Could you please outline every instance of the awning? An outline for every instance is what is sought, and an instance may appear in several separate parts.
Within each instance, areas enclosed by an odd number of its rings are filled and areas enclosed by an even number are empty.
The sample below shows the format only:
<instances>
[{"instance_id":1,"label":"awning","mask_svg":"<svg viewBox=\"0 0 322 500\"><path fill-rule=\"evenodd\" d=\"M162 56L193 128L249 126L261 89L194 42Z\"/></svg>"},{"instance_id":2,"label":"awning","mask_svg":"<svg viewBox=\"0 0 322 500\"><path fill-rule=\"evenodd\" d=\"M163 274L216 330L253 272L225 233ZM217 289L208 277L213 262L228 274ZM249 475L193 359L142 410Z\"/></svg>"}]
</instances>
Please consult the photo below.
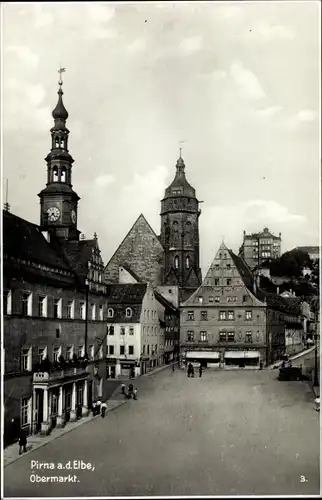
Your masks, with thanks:
<instances>
[{"instance_id":1,"label":"awning","mask_svg":"<svg viewBox=\"0 0 322 500\"><path fill-rule=\"evenodd\" d=\"M186 358L189 359L218 359L220 358L220 354L219 352L205 351L190 351L186 353Z\"/></svg>"},{"instance_id":2,"label":"awning","mask_svg":"<svg viewBox=\"0 0 322 500\"><path fill-rule=\"evenodd\" d=\"M225 354L225 358L232 358L236 359L236 358L240 359L247 358L258 358L260 357L260 353L257 351L226 351Z\"/></svg>"}]
</instances>

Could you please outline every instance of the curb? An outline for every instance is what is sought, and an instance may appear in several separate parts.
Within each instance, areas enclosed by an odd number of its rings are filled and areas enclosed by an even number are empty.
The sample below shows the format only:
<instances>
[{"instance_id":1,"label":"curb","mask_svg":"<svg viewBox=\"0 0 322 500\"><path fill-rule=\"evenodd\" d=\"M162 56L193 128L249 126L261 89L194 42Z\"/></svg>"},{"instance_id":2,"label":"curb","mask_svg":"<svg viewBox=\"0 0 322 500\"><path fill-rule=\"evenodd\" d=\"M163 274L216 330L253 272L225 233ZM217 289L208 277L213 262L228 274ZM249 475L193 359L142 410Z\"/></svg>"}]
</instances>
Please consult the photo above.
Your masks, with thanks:
<instances>
[{"instance_id":1,"label":"curb","mask_svg":"<svg viewBox=\"0 0 322 500\"><path fill-rule=\"evenodd\" d=\"M83 422L76 426L72 427L66 429L66 431L59 435L52 438L47 441L43 442L41 442L31 449L25 453L21 455L19 455L11 460L7 464L3 464L3 468L4 468L10 465L28 454L29 454L46 445L53 441L62 437L66 434L70 432L83 425L87 424L97 418L101 416L100 414L98 415L93 416L90 418L84 419ZM120 406L126 403L127 403L126 399L125 401L117 401L119 404L113 407L114 408L107 409L107 413L112 411L116 409ZM3 462L5 462L5 457L3 457ZM17 442L16 446L18 446ZM5 450L2 451L5 452Z\"/></svg>"}]
</instances>

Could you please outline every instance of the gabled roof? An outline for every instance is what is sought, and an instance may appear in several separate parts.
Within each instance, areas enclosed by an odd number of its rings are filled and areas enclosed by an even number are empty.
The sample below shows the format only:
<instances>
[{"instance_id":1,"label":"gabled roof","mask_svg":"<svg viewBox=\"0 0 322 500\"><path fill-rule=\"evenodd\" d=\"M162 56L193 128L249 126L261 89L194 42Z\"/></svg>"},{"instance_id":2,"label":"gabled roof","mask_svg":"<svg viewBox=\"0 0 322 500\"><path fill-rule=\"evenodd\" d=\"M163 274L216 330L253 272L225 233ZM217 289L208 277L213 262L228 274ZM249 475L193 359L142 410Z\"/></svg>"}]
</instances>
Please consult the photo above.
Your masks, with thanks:
<instances>
[{"instance_id":1,"label":"gabled roof","mask_svg":"<svg viewBox=\"0 0 322 500\"><path fill-rule=\"evenodd\" d=\"M108 304L121 304L126 305L137 304L141 304L145 295L147 288L147 284L137 283L133 284L115 284L107 285L107 298Z\"/></svg>"},{"instance_id":2,"label":"gabled roof","mask_svg":"<svg viewBox=\"0 0 322 500\"><path fill-rule=\"evenodd\" d=\"M59 249L54 242L49 243L45 238L40 230L39 226L17 216L11 213L5 211L3 214L3 251L4 255L10 256L44 265L50 267L71 272L71 270L60 254Z\"/></svg>"}]
</instances>

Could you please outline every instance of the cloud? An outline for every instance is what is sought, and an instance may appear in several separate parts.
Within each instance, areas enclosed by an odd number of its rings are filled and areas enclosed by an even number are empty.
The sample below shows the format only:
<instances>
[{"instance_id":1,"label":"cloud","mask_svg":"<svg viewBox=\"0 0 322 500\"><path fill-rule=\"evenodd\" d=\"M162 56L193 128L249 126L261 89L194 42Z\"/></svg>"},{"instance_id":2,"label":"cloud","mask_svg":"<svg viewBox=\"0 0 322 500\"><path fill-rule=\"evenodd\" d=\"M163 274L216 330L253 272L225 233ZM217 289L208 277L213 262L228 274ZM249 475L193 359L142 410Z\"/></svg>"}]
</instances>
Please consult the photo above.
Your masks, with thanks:
<instances>
[{"instance_id":1,"label":"cloud","mask_svg":"<svg viewBox=\"0 0 322 500\"><path fill-rule=\"evenodd\" d=\"M317 115L317 114L315 111L311 110L301 110L297 115L297 120L300 122L305 122L314 121Z\"/></svg>"},{"instance_id":2,"label":"cloud","mask_svg":"<svg viewBox=\"0 0 322 500\"><path fill-rule=\"evenodd\" d=\"M15 45L7 47L7 51L9 51L14 52L20 60L20 62L25 64L26 65L34 68L38 67L39 62L39 58L38 55L33 52L32 51L27 45Z\"/></svg>"},{"instance_id":3,"label":"cloud","mask_svg":"<svg viewBox=\"0 0 322 500\"><path fill-rule=\"evenodd\" d=\"M202 37L200 36L193 36L195 37L186 38L182 40L179 47L182 52L188 54L193 53L198 51L202 48L203 42Z\"/></svg>"},{"instance_id":4,"label":"cloud","mask_svg":"<svg viewBox=\"0 0 322 500\"><path fill-rule=\"evenodd\" d=\"M227 5L215 10L215 14L222 18L226 19L230 19L238 17L242 15L244 10L240 7L236 5Z\"/></svg>"},{"instance_id":5,"label":"cloud","mask_svg":"<svg viewBox=\"0 0 322 500\"><path fill-rule=\"evenodd\" d=\"M136 38L127 48L128 52L133 53L143 52L146 48L146 40L143 38Z\"/></svg>"},{"instance_id":6,"label":"cloud","mask_svg":"<svg viewBox=\"0 0 322 500\"><path fill-rule=\"evenodd\" d=\"M96 186L100 187L104 187L115 182L116 182L116 178L113 175L109 174L102 174L97 177L96 176L95 182L94 180Z\"/></svg>"},{"instance_id":7,"label":"cloud","mask_svg":"<svg viewBox=\"0 0 322 500\"><path fill-rule=\"evenodd\" d=\"M46 95L46 92L43 86L39 84L34 85L26 86L26 92L33 106L39 106L39 105L44 99Z\"/></svg>"},{"instance_id":8,"label":"cloud","mask_svg":"<svg viewBox=\"0 0 322 500\"><path fill-rule=\"evenodd\" d=\"M257 115L263 118L268 118L274 116L282 110L282 107L280 106L270 106L272 107L262 108L264 109L257 110Z\"/></svg>"},{"instance_id":9,"label":"cloud","mask_svg":"<svg viewBox=\"0 0 322 500\"><path fill-rule=\"evenodd\" d=\"M102 28L104 27L97 25L93 25L95 26L89 26L87 32L87 36L88 38L101 40L106 39L111 39L115 38L118 34L117 30L112 28Z\"/></svg>"},{"instance_id":10,"label":"cloud","mask_svg":"<svg viewBox=\"0 0 322 500\"><path fill-rule=\"evenodd\" d=\"M292 29L286 26L278 25L272 25L261 23L256 27L252 29L251 33L257 35L261 38L265 40L275 40L286 39L291 40L295 38L295 34Z\"/></svg>"},{"instance_id":11,"label":"cloud","mask_svg":"<svg viewBox=\"0 0 322 500\"><path fill-rule=\"evenodd\" d=\"M230 74L233 79L235 83L238 87L242 95L248 99L257 100L265 97L265 93L260 84L255 74L250 70L244 67L241 62L236 62L231 65Z\"/></svg>"},{"instance_id":12,"label":"cloud","mask_svg":"<svg viewBox=\"0 0 322 500\"><path fill-rule=\"evenodd\" d=\"M36 27L39 28L45 27L53 24L54 20L54 18L53 14L49 11L48 6L47 4L44 8L44 6L40 4L33 4L32 7L34 8L35 20Z\"/></svg>"},{"instance_id":13,"label":"cloud","mask_svg":"<svg viewBox=\"0 0 322 500\"><path fill-rule=\"evenodd\" d=\"M212 75L214 79L214 80L219 81L224 79L227 78L227 73L225 71L221 70L217 70L213 72Z\"/></svg>"},{"instance_id":14,"label":"cloud","mask_svg":"<svg viewBox=\"0 0 322 500\"><path fill-rule=\"evenodd\" d=\"M104 5L96 3L92 3L87 5L86 7L87 13L89 20L89 22L98 23L96 24L106 23L108 22L114 17L115 13L115 8L109 5Z\"/></svg>"}]
</instances>

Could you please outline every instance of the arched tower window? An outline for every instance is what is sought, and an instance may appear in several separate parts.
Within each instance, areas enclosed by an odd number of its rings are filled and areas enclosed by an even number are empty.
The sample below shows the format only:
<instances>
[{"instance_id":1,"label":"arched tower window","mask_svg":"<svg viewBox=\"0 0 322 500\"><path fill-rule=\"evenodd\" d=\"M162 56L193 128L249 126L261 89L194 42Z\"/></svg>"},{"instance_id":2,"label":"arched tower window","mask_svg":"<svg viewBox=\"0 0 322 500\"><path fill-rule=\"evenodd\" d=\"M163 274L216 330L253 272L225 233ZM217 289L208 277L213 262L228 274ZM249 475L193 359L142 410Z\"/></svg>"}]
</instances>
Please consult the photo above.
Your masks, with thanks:
<instances>
[{"instance_id":1,"label":"arched tower window","mask_svg":"<svg viewBox=\"0 0 322 500\"><path fill-rule=\"evenodd\" d=\"M66 168L64 167L62 167L61 172L61 182L66 182L67 178L66 180Z\"/></svg>"},{"instance_id":2,"label":"arched tower window","mask_svg":"<svg viewBox=\"0 0 322 500\"><path fill-rule=\"evenodd\" d=\"M60 147L60 140L59 136L55 136L55 147L58 148Z\"/></svg>"},{"instance_id":3,"label":"arched tower window","mask_svg":"<svg viewBox=\"0 0 322 500\"><path fill-rule=\"evenodd\" d=\"M58 177L59 171L58 173L58 168L59 167L55 166L53 168L53 176L52 178L53 182L58 182Z\"/></svg>"},{"instance_id":4,"label":"arched tower window","mask_svg":"<svg viewBox=\"0 0 322 500\"><path fill-rule=\"evenodd\" d=\"M176 269L180 268L179 267L179 257L177 256L175 256L174 263Z\"/></svg>"},{"instance_id":5,"label":"arched tower window","mask_svg":"<svg viewBox=\"0 0 322 500\"><path fill-rule=\"evenodd\" d=\"M186 267L186 268L190 268L190 258L191 257L187 256L185 261Z\"/></svg>"}]
</instances>

